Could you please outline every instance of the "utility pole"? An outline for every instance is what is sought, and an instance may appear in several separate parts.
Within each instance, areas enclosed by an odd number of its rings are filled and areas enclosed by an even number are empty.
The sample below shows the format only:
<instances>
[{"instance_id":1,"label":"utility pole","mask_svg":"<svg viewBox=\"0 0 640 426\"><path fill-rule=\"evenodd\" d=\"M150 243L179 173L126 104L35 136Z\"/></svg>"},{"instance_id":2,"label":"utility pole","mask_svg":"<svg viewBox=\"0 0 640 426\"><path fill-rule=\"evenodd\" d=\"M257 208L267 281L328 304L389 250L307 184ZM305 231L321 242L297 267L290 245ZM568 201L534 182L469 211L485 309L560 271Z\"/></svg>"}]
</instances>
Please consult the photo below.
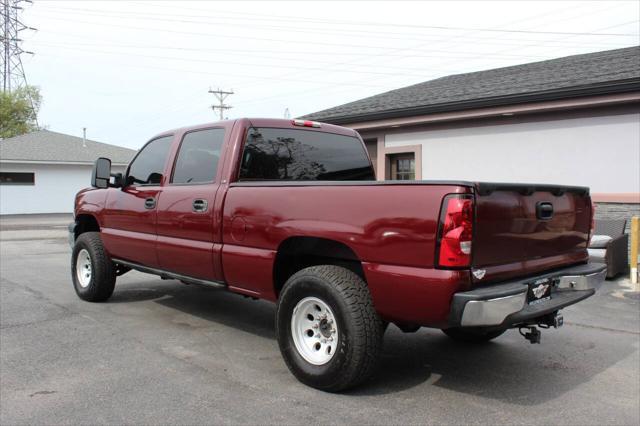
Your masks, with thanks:
<instances>
[{"instance_id":1,"label":"utility pole","mask_svg":"<svg viewBox=\"0 0 640 426\"><path fill-rule=\"evenodd\" d=\"M2 50L0 60L1 70L1 85L2 91L7 93L19 88L28 86L25 73L21 58L22 53L33 55L33 52L25 51L20 47L22 40L19 36L20 31L28 30L36 31L36 29L25 25L19 20L18 13L24 9L19 4L24 3L32 4L32 0L0 0L0 42ZM31 92L27 92L29 103L33 112L34 121L36 126L38 126L37 115L31 95Z\"/></svg>"},{"instance_id":2,"label":"utility pole","mask_svg":"<svg viewBox=\"0 0 640 426\"><path fill-rule=\"evenodd\" d=\"M18 14L23 8L19 5L22 3L32 3L31 0L0 0L0 18L2 26L0 29L1 34L2 52L1 62L2 68L2 91L8 92L27 85L26 78L21 58L21 53L33 54L33 52L24 51L20 46L22 40L19 36L19 33L27 29L32 30L36 29L24 25L19 19Z\"/></svg>"},{"instance_id":3,"label":"utility pole","mask_svg":"<svg viewBox=\"0 0 640 426\"><path fill-rule=\"evenodd\" d=\"M230 109L233 107L224 103L225 99L230 95L234 94L233 90L229 91L225 91L218 89L214 91L210 88L208 92L213 94L217 99L219 103L218 105L213 105L211 106L214 111L219 109L219 116L220 120L224 120L224 110Z\"/></svg>"}]
</instances>

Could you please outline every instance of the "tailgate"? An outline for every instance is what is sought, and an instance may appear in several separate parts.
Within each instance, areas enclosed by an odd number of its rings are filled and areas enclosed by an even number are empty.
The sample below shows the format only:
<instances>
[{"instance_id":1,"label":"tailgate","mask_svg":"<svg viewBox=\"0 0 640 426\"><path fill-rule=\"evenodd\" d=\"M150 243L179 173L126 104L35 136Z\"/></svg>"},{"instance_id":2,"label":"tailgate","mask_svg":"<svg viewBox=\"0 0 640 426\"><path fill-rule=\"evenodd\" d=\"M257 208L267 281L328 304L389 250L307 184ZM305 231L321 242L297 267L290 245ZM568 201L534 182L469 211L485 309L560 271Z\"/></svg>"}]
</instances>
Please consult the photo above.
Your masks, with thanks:
<instances>
[{"instance_id":1,"label":"tailgate","mask_svg":"<svg viewBox=\"0 0 640 426\"><path fill-rule=\"evenodd\" d=\"M477 183L476 187L476 224L474 228L473 251L473 268L486 270L485 277L481 282L486 282L518 276L522 276L583 261L588 258L586 250L591 225L591 201L588 188L548 185Z\"/></svg>"}]
</instances>

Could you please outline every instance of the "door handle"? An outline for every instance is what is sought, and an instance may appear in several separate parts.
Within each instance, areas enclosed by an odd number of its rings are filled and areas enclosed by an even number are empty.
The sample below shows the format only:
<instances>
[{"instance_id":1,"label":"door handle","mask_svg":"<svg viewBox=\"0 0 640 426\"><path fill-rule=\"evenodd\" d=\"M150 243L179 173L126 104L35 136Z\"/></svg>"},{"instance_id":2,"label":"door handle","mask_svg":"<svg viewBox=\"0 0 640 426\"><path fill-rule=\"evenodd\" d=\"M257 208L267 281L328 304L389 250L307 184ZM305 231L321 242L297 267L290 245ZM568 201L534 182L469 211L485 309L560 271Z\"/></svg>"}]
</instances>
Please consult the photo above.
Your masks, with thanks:
<instances>
[{"instance_id":1,"label":"door handle","mask_svg":"<svg viewBox=\"0 0 640 426\"><path fill-rule=\"evenodd\" d=\"M544 220L548 220L552 219L554 211L553 204L552 204L548 202L538 202L536 206L536 215L538 219Z\"/></svg>"},{"instance_id":2,"label":"door handle","mask_svg":"<svg viewBox=\"0 0 640 426\"><path fill-rule=\"evenodd\" d=\"M201 199L197 199L193 201L192 207L194 212L204 212L208 209L208 204L207 200Z\"/></svg>"},{"instance_id":3,"label":"door handle","mask_svg":"<svg viewBox=\"0 0 640 426\"><path fill-rule=\"evenodd\" d=\"M152 197L150 197L145 199L144 207L147 209L151 209L155 208L156 204L156 199Z\"/></svg>"}]
</instances>

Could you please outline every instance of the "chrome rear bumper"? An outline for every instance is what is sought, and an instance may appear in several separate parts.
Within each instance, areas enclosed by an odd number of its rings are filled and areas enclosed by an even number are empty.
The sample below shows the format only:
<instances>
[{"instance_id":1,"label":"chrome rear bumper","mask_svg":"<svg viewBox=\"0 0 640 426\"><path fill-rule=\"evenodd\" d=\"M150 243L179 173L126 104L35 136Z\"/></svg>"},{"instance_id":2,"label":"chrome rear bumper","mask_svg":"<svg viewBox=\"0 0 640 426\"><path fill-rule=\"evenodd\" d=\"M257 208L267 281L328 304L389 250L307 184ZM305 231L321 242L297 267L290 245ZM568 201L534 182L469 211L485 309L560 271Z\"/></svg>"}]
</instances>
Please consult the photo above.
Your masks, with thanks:
<instances>
[{"instance_id":1,"label":"chrome rear bumper","mask_svg":"<svg viewBox=\"0 0 640 426\"><path fill-rule=\"evenodd\" d=\"M529 278L481 287L471 291L456 293L453 298L450 316L450 324L455 327L506 326L515 324L553 312L582 300L594 294L606 277L606 265L590 263L556 271ZM538 301L534 304L527 304L527 296L530 283L542 281L551 283L551 294L549 299Z\"/></svg>"}]
</instances>

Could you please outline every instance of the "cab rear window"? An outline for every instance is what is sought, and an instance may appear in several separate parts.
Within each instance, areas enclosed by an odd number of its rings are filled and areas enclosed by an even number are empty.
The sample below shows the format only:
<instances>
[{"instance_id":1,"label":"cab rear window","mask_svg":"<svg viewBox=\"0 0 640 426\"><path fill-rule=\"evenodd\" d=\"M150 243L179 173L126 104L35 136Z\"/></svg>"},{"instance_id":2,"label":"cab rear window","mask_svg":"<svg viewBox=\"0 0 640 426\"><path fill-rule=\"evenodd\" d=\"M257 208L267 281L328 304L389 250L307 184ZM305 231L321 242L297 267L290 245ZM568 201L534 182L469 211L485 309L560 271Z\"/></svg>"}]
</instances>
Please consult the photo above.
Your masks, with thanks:
<instances>
[{"instance_id":1,"label":"cab rear window","mask_svg":"<svg viewBox=\"0 0 640 426\"><path fill-rule=\"evenodd\" d=\"M244 148L239 179L243 181L275 180L286 181L309 181L375 180L373 170L363 144L358 138L330 133L292 129L266 128L251 128L248 133Z\"/></svg>"}]
</instances>

